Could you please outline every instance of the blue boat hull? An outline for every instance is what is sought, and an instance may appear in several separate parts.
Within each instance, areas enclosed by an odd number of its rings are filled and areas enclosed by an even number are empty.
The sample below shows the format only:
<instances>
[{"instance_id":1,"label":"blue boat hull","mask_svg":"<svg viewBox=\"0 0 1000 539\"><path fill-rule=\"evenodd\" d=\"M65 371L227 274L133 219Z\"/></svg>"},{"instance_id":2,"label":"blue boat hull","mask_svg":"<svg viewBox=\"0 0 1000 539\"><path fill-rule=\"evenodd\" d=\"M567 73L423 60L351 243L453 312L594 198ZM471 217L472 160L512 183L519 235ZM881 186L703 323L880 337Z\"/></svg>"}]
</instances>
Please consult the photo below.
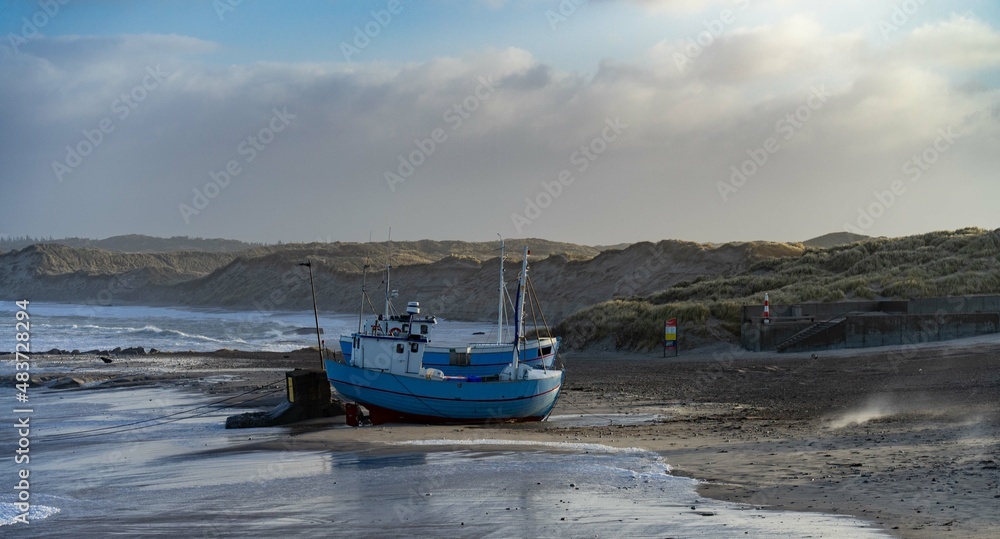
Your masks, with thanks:
<instances>
[{"instance_id":1,"label":"blue boat hull","mask_svg":"<svg viewBox=\"0 0 1000 539\"><path fill-rule=\"evenodd\" d=\"M497 374L512 362L513 343L499 344L481 344L467 345L470 351L467 364L458 365L452 364L452 347L430 345L426 348L422 362L424 367L439 369L447 376L492 376ZM551 341L545 340L541 342L536 340L527 342L519 358L519 362L537 368L552 368L561 339L556 338ZM346 364L351 364L352 340L351 336L342 336L341 341L341 350Z\"/></svg>"},{"instance_id":2,"label":"blue boat hull","mask_svg":"<svg viewBox=\"0 0 1000 539\"><path fill-rule=\"evenodd\" d=\"M336 392L350 402L357 402L370 410L372 423L394 422L447 423L481 423L501 421L538 421L547 417L556 403L563 381L563 372L551 371L537 378L524 380L471 382L459 379L437 380L392 374L380 371L349 366L332 360L326 360L326 369L329 380Z\"/></svg>"}]
</instances>

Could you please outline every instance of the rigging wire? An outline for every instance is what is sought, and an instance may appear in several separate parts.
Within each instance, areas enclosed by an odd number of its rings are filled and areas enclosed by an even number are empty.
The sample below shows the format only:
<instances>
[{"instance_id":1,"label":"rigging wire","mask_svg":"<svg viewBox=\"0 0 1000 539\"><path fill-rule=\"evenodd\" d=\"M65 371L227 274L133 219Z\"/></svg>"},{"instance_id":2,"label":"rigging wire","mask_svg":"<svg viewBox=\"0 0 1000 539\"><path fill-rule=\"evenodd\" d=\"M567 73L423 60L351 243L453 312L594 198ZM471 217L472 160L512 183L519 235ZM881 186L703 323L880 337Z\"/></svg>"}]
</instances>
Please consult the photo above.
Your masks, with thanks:
<instances>
[{"instance_id":1,"label":"rigging wire","mask_svg":"<svg viewBox=\"0 0 1000 539\"><path fill-rule=\"evenodd\" d=\"M364 294L365 298L367 301L372 311L373 315L375 315L379 314L372 302L369 295L368 296L367 291L365 291Z\"/></svg>"},{"instance_id":2,"label":"rigging wire","mask_svg":"<svg viewBox=\"0 0 1000 539\"><path fill-rule=\"evenodd\" d=\"M530 299L530 311L532 318L533 330L534 328L537 338L538 334L538 327L537 320L535 316L535 311L537 307L540 312L540 306L537 298L531 285L530 278L526 279L527 285L528 298Z\"/></svg>"},{"instance_id":3,"label":"rigging wire","mask_svg":"<svg viewBox=\"0 0 1000 539\"><path fill-rule=\"evenodd\" d=\"M540 302L538 302L537 295L534 290L530 278L527 282L529 290L534 297L535 297L535 301L539 304L539 314L543 322L543 326L545 329L548 337L552 338L551 330L545 319L544 314L540 307ZM565 365L561 356L560 357L560 353L559 347L557 347L556 356L559 362L559 368L565 371Z\"/></svg>"},{"instance_id":4,"label":"rigging wire","mask_svg":"<svg viewBox=\"0 0 1000 539\"><path fill-rule=\"evenodd\" d=\"M366 286L366 279L367 271L371 266L372 259L371 252L372 233L370 230L368 244L366 250L366 259L363 268L363 276L362 289L363 301L367 301L368 305L372 312L372 314L377 316L378 312L372 302ZM359 315L363 318L363 314ZM361 311L363 312L363 305Z\"/></svg>"}]
</instances>

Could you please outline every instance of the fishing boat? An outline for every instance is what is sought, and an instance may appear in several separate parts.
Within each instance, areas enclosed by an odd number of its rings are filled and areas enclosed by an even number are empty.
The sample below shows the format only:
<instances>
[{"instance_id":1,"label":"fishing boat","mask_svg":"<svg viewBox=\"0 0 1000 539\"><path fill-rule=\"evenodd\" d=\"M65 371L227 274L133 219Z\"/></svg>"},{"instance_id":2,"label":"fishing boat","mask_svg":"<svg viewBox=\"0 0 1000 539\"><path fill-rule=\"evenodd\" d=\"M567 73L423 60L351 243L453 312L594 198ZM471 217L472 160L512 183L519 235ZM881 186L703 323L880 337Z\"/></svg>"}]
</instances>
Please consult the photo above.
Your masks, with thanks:
<instances>
[{"instance_id":1,"label":"fishing boat","mask_svg":"<svg viewBox=\"0 0 1000 539\"><path fill-rule=\"evenodd\" d=\"M547 417L556 403L563 381L563 371L545 368L535 368L520 360L525 342L523 316L526 288L528 251L525 247L514 307L514 340L506 366L495 373L483 376L475 374L450 375L424 364L430 344L428 335L434 322L433 317L421 316L418 302L409 302L405 314L381 317L370 330L352 334L350 355L345 354L343 362L328 359L324 362L331 386L349 403L357 403L367 408L372 424L391 422L447 423L482 423L498 421L540 421ZM386 304L393 295L386 286Z\"/></svg>"},{"instance_id":2,"label":"fishing boat","mask_svg":"<svg viewBox=\"0 0 1000 539\"><path fill-rule=\"evenodd\" d=\"M362 287L362 299L357 332L340 336L341 351L346 362L350 363L356 334L393 336L408 335L415 331L428 340L423 352L423 367L437 369L447 376L489 376L498 374L509 365L513 353L518 353L518 362L536 368L553 368L561 340L557 337L538 335L518 343L512 338L513 330L505 331L508 302L512 302L506 286L504 275L505 245L501 238L499 265L499 293L497 311L497 334L495 342L451 342L435 339L437 320L434 316L416 316L408 310L414 305L409 304L407 313L402 315L392 312L391 299L396 293L389 290L388 276L386 280L386 311L374 318L365 319L363 314L368 299L364 283Z\"/></svg>"}]
</instances>

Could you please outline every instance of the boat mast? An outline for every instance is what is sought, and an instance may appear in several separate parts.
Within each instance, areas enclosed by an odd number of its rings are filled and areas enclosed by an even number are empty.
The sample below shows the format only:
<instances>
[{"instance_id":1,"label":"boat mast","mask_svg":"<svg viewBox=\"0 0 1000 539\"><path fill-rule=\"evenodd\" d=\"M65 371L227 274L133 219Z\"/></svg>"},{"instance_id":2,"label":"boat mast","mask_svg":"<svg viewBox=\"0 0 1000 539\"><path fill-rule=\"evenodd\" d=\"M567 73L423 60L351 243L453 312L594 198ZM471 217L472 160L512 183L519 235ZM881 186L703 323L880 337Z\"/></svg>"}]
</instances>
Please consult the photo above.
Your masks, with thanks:
<instances>
[{"instance_id":1,"label":"boat mast","mask_svg":"<svg viewBox=\"0 0 1000 539\"><path fill-rule=\"evenodd\" d=\"M389 229L389 235L387 241L387 254L386 267L385 290L384 320L389 321L390 303L390 281L391 259L391 226Z\"/></svg>"},{"instance_id":2,"label":"boat mast","mask_svg":"<svg viewBox=\"0 0 1000 539\"><path fill-rule=\"evenodd\" d=\"M500 237L501 241L500 251L499 286L498 311L498 331L497 344L503 344L503 323L504 301L504 294L505 290L504 281L504 269L505 245L502 236L498 233Z\"/></svg>"},{"instance_id":3,"label":"boat mast","mask_svg":"<svg viewBox=\"0 0 1000 539\"><path fill-rule=\"evenodd\" d=\"M358 333L362 333L364 310L364 306L366 295L366 279L367 271L370 266L367 262L363 266L363 278L362 282L360 306L359 312Z\"/></svg>"},{"instance_id":4,"label":"boat mast","mask_svg":"<svg viewBox=\"0 0 1000 539\"><path fill-rule=\"evenodd\" d=\"M527 257L529 253L527 246L524 246L524 253L515 304L515 335L513 351L513 359L512 364L515 371L518 367L520 342L523 336L524 294L526 284L527 264Z\"/></svg>"}]
</instances>

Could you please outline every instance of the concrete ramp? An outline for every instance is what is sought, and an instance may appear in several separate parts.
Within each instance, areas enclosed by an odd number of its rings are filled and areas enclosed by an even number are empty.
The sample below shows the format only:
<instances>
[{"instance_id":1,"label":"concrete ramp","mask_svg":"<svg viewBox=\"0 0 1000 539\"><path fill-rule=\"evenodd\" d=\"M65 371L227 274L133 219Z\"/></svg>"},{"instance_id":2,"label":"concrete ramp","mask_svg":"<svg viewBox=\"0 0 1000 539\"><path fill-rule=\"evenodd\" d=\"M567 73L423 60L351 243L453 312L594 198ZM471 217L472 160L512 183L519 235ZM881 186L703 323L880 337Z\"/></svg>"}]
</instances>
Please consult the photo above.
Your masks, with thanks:
<instances>
[{"instance_id":1,"label":"concrete ramp","mask_svg":"<svg viewBox=\"0 0 1000 539\"><path fill-rule=\"evenodd\" d=\"M815 323L811 325L778 344L775 349L779 352L794 352L836 348L836 343L841 343L841 349L845 341L846 333L845 328L847 317L842 316L827 321Z\"/></svg>"}]
</instances>

